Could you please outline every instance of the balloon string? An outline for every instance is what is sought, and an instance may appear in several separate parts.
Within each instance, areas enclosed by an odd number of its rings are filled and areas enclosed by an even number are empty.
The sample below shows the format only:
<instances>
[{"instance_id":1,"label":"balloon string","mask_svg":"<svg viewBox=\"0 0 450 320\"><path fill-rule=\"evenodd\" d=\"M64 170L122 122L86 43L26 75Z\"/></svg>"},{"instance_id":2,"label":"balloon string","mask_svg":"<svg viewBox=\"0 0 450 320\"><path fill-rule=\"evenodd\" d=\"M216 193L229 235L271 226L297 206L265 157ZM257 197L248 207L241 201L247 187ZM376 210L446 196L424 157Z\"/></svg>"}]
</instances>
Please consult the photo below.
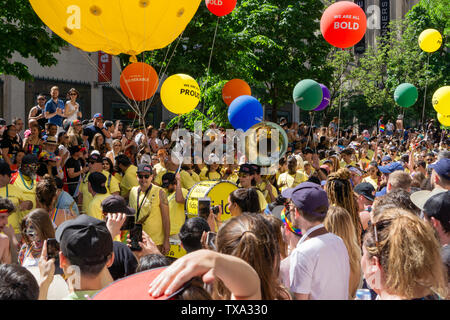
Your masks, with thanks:
<instances>
[{"instance_id":1,"label":"balloon string","mask_svg":"<svg viewBox=\"0 0 450 320\"><path fill-rule=\"evenodd\" d=\"M111 81L106 81L115 92L130 106L133 111L138 112L135 108L123 94L113 85ZM80 49L79 50L82 54L82 55L87 61L91 66L99 72L102 73L102 71L98 65L87 55L88 54ZM113 57L112 58L114 61Z\"/></svg>"},{"instance_id":2,"label":"balloon string","mask_svg":"<svg viewBox=\"0 0 450 320\"><path fill-rule=\"evenodd\" d=\"M428 76L428 70L430 57L430 53L428 53L427 63L425 68L426 76L426 82L424 94L423 108L422 115L422 130L425 130L424 118L425 112L426 98L427 94Z\"/></svg>"},{"instance_id":3,"label":"balloon string","mask_svg":"<svg viewBox=\"0 0 450 320\"><path fill-rule=\"evenodd\" d=\"M174 55L180 41L183 35L184 31L183 29L183 31L178 38L178 40L172 53L162 74L163 75L166 73L172 59ZM154 99L155 95L153 95L149 103L148 104L145 109L145 112L146 114L151 105ZM159 73L158 78L159 79L161 75ZM167 53L165 58L166 59L167 57Z\"/></svg>"},{"instance_id":4,"label":"balloon string","mask_svg":"<svg viewBox=\"0 0 450 320\"><path fill-rule=\"evenodd\" d=\"M337 135L337 139L341 138L340 137L340 123L341 107L342 95L343 94L339 93L339 105L338 118ZM339 92L342 88L342 79L344 71L344 59L343 61L344 55L342 58L341 68L340 81ZM345 50L346 49L342 49L343 54Z\"/></svg>"},{"instance_id":5,"label":"balloon string","mask_svg":"<svg viewBox=\"0 0 450 320\"><path fill-rule=\"evenodd\" d=\"M220 17L219 18L218 16L216 25L213 39L212 46L209 59L207 70L207 78L205 84L205 88L204 86L203 92L206 93L208 83L209 79L209 72L212 59L213 52L218 28ZM202 113L204 114L205 103L203 102Z\"/></svg>"}]
</instances>

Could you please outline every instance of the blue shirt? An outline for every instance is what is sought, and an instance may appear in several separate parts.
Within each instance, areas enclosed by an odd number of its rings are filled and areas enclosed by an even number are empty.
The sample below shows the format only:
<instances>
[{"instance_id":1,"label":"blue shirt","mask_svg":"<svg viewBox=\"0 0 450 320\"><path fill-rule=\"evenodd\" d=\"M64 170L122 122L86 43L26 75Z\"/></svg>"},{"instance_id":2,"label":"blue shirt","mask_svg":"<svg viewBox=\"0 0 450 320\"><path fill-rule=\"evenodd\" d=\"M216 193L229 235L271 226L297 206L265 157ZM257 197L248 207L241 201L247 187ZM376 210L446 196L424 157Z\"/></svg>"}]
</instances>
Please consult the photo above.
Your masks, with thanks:
<instances>
[{"instance_id":1,"label":"blue shirt","mask_svg":"<svg viewBox=\"0 0 450 320\"><path fill-rule=\"evenodd\" d=\"M59 209L65 209L69 210L70 209L77 215L79 215L79 210L77 205L75 201L71 195L65 191L62 191L57 200L56 208Z\"/></svg>"},{"instance_id":2,"label":"blue shirt","mask_svg":"<svg viewBox=\"0 0 450 320\"><path fill-rule=\"evenodd\" d=\"M59 99L58 100L56 104L53 99L51 99L46 103L45 108L45 112L54 113L56 112L57 108L61 109L64 111L65 106L63 101ZM49 123L51 123L55 124L60 127L62 127L64 118L59 115L56 115L48 120Z\"/></svg>"}]
</instances>

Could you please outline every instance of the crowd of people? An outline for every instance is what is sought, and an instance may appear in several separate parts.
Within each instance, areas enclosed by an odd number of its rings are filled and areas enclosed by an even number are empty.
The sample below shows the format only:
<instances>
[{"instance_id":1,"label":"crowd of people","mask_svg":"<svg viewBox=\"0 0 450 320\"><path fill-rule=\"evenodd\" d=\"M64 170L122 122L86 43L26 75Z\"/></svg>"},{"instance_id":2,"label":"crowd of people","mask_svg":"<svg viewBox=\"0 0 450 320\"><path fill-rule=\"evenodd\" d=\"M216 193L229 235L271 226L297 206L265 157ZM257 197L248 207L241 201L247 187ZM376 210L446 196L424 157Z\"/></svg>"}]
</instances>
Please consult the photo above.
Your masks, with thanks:
<instances>
[{"instance_id":1,"label":"crowd of people","mask_svg":"<svg viewBox=\"0 0 450 320\"><path fill-rule=\"evenodd\" d=\"M151 282L138 284L147 288L148 298L165 295L181 299L215 299L314 300L385 299L432 300L449 298L450 260L450 167L449 134L430 121L423 129L403 128L403 117L398 117L395 124L379 119L375 126L359 133L352 128L342 128L337 117L326 126L315 126L280 119L279 123L288 136L286 155L279 159L276 174L262 175L262 167L236 155L234 163L221 164L220 157L208 156L209 163L182 164L174 155L177 142L170 137L177 126L170 128L163 122L157 127L134 126L123 122L105 120L99 112L89 120L81 113L76 89L68 90L66 103L61 99L58 87L52 87L48 102L45 94L39 95L26 120L16 118L8 125L0 118L2 159L0 165L0 299L93 299L113 282L134 274L165 268ZM190 190L200 181L224 181L233 182L238 188L229 194L227 203L205 216L187 217L185 206ZM209 126L221 135L204 132L211 137L202 143L204 147L216 139L225 139L226 131L213 123ZM169 257L169 250L174 243L180 243L186 254L177 258ZM141 238L135 244L132 236L138 224ZM59 248L56 255L50 254L55 238ZM222 219L224 209L230 212L231 219Z\"/></svg>"}]
</instances>

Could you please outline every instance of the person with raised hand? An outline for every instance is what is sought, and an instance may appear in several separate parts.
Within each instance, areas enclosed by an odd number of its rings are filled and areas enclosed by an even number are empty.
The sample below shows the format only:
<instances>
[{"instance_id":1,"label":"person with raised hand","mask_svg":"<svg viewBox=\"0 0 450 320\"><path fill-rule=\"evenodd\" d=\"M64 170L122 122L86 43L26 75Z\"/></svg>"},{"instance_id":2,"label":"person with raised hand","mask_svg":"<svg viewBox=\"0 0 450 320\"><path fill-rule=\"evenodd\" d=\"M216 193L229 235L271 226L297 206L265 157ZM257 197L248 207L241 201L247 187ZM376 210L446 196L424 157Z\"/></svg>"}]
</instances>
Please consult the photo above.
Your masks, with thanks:
<instances>
[{"instance_id":1,"label":"person with raised hand","mask_svg":"<svg viewBox=\"0 0 450 320\"><path fill-rule=\"evenodd\" d=\"M241 259L230 255L224 254L209 250L198 250L184 256L177 260L170 266L158 275L149 285L149 293L154 297L158 297L164 294L168 295L176 291L188 281L195 277L201 276L204 283L209 283L217 279L221 280L231 293L231 299L236 300L261 300L261 295L260 282L259 277L255 270L247 263Z\"/></svg>"}]
</instances>

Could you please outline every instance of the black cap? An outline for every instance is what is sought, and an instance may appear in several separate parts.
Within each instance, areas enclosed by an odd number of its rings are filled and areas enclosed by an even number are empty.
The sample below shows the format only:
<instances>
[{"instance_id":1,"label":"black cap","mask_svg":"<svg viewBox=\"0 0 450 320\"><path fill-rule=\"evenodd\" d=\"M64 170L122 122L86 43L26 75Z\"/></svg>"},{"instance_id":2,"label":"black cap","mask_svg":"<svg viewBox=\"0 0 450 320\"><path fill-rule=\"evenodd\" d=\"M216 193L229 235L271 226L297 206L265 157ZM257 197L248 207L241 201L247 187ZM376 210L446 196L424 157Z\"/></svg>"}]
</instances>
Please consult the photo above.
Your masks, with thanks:
<instances>
[{"instance_id":1,"label":"black cap","mask_svg":"<svg viewBox=\"0 0 450 320\"><path fill-rule=\"evenodd\" d=\"M102 207L102 211L107 214L108 213L124 213L127 215L135 215L136 210L128 206L126 200L122 197L118 195L111 195L102 201L101 205Z\"/></svg>"},{"instance_id":2,"label":"black cap","mask_svg":"<svg viewBox=\"0 0 450 320\"><path fill-rule=\"evenodd\" d=\"M0 175L6 175L10 176L11 174L11 170L9 165L2 159L0 159Z\"/></svg>"},{"instance_id":3,"label":"black cap","mask_svg":"<svg viewBox=\"0 0 450 320\"><path fill-rule=\"evenodd\" d=\"M72 155L80 151L82 151L86 149L84 148L79 145L75 145L70 147L69 146L69 151L71 155Z\"/></svg>"},{"instance_id":4,"label":"black cap","mask_svg":"<svg viewBox=\"0 0 450 320\"><path fill-rule=\"evenodd\" d=\"M441 221L450 221L450 191L444 191L446 192L441 192L433 196L426 201L423 208L424 213L429 217L434 217Z\"/></svg>"},{"instance_id":5,"label":"black cap","mask_svg":"<svg viewBox=\"0 0 450 320\"><path fill-rule=\"evenodd\" d=\"M152 169L151 165L143 163L139 164L137 169L137 173L147 173L151 175L152 173Z\"/></svg>"},{"instance_id":6,"label":"black cap","mask_svg":"<svg viewBox=\"0 0 450 320\"><path fill-rule=\"evenodd\" d=\"M162 183L161 187L164 188L166 188L171 184L175 183L176 179L175 180L175 175L174 173L166 172L162 177Z\"/></svg>"},{"instance_id":7,"label":"black cap","mask_svg":"<svg viewBox=\"0 0 450 320\"><path fill-rule=\"evenodd\" d=\"M2 126L6 126L6 120L2 118L0 118L0 125Z\"/></svg>"},{"instance_id":8,"label":"black cap","mask_svg":"<svg viewBox=\"0 0 450 320\"><path fill-rule=\"evenodd\" d=\"M56 229L55 238L60 244L60 248L64 256L68 258L71 264L76 265L98 265L106 262L108 257L113 251L113 240L105 222L94 218L85 214L83 214L72 220L65 221Z\"/></svg>"},{"instance_id":9,"label":"black cap","mask_svg":"<svg viewBox=\"0 0 450 320\"><path fill-rule=\"evenodd\" d=\"M89 184L90 183L92 188L94 192L102 194L106 194L107 190L105 185L107 180L106 177L102 173L98 172L93 172L89 175L88 180Z\"/></svg>"},{"instance_id":10,"label":"black cap","mask_svg":"<svg viewBox=\"0 0 450 320\"><path fill-rule=\"evenodd\" d=\"M34 164L38 163L38 159L36 155L34 154L27 154L23 157L22 161L22 165L33 164Z\"/></svg>"},{"instance_id":11,"label":"black cap","mask_svg":"<svg viewBox=\"0 0 450 320\"><path fill-rule=\"evenodd\" d=\"M362 195L368 200L373 202L375 197L375 190L372 184L364 182L359 184L354 188L354 192L360 195Z\"/></svg>"},{"instance_id":12,"label":"black cap","mask_svg":"<svg viewBox=\"0 0 450 320\"><path fill-rule=\"evenodd\" d=\"M251 164L252 167L255 174L260 174L261 172L261 166L260 166L256 164Z\"/></svg>"},{"instance_id":13,"label":"black cap","mask_svg":"<svg viewBox=\"0 0 450 320\"><path fill-rule=\"evenodd\" d=\"M250 175L252 175L254 174L254 170L251 164L243 163L245 164L240 165L239 172L240 173L246 173Z\"/></svg>"},{"instance_id":14,"label":"black cap","mask_svg":"<svg viewBox=\"0 0 450 320\"><path fill-rule=\"evenodd\" d=\"M121 154L117 156L116 155L115 160L117 164L121 164L125 166L128 166L132 164L130 159L125 154Z\"/></svg>"}]
</instances>

